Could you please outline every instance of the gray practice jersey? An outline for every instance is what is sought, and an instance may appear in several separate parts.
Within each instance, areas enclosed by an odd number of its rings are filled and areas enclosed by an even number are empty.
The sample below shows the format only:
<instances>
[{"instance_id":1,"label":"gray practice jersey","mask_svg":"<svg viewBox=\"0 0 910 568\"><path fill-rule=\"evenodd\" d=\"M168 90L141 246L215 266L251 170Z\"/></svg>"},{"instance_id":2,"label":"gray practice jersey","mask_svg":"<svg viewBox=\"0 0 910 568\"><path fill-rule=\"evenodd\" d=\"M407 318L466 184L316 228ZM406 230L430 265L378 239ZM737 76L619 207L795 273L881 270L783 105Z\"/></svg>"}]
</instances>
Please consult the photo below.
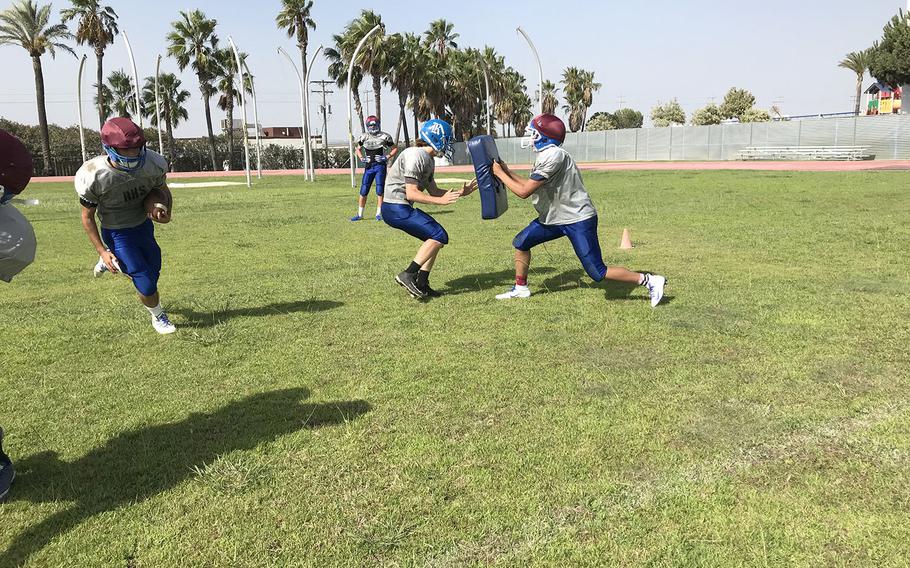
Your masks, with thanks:
<instances>
[{"instance_id":1,"label":"gray practice jersey","mask_svg":"<svg viewBox=\"0 0 910 568\"><path fill-rule=\"evenodd\" d=\"M597 213L583 183L580 171L571 155L560 147L553 146L540 152L530 175L531 179L545 182L532 196L532 201L538 213L540 222L549 225L564 225L586 220L596 215Z\"/></svg>"},{"instance_id":2,"label":"gray practice jersey","mask_svg":"<svg viewBox=\"0 0 910 568\"><path fill-rule=\"evenodd\" d=\"M406 197L405 184L409 182L416 184L421 190L425 190L434 178L435 164L434 160L423 147L410 147L400 153L388 172L385 185L385 203L410 204Z\"/></svg>"},{"instance_id":3,"label":"gray practice jersey","mask_svg":"<svg viewBox=\"0 0 910 568\"><path fill-rule=\"evenodd\" d=\"M147 149L144 165L136 172L127 172L115 169L109 164L107 156L99 156L84 163L75 176L75 188L83 207L97 207L97 213L101 226L108 229L122 229L138 226L147 219L147 213L143 206L143 200L150 191L165 185L168 166L164 156Z\"/></svg>"},{"instance_id":4,"label":"gray practice jersey","mask_svg":"<svg viewBox=\"0 0 910 568\"><path fill-rule=\"evenodd\" d=\"M363 148L363 152L364 156L368 162L379 162L384 155L386 148L390 148L394 146L394 142L392 138L388 133L383 132L379 132L374 134L368 133L362 134L358 141L358 145Z\"/></svg>"}]
</instances>

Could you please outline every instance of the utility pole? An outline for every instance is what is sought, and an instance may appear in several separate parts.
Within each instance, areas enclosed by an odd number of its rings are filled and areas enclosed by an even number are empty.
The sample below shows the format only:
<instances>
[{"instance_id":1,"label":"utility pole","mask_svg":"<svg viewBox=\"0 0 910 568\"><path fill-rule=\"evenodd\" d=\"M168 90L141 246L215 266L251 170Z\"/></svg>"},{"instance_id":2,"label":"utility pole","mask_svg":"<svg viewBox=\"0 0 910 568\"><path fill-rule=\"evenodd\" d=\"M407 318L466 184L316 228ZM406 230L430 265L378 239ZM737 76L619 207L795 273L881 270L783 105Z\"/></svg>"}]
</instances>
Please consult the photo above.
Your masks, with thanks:
<instances>
[{"instance_id":1,"label":"utility pole","mask_svg":"<svg viewBox=\"0 0 910 568\"><path fill-rule=\"evenodd\" d=\"M624 108L625 102L626 104L626 99L621 94L618 99L618 109Z\"/></svg>"},{"instance_id":2,"label":"utility pole","mask_svg":"<svg viewBox=\"0 0 910 568\"><path fill-rule=\"evenodd\" d=\"M319 85L320 89L313 89L311 92L315 94L322 94L322 103L321 108L323 120L323 144L324 150L328 151L327 134L327 123L328 107L325 95L335 93L331 90L327 90L327 85L333 85L335 81L321 80L310 81L310 85Z\"/></svg>"}]
</instances>

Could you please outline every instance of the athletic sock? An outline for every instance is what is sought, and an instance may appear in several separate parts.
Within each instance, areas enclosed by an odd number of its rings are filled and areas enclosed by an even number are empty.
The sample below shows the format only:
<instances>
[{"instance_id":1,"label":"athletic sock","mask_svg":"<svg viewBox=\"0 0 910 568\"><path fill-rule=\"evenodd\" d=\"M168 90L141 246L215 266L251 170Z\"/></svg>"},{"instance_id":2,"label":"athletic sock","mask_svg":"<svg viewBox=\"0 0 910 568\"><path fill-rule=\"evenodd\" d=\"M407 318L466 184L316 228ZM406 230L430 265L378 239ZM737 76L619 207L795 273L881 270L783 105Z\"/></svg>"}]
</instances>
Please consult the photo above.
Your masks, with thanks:
<instances>
[{"instance_id":1,"label":"athletic sock","mask_svg":"<svg viewBox=\"0 0 910 568\"><path fill-rule=\"evenodd\" d=\"M376 213L377 216L380 216L381 214L381 206L377 206Z\"/></svg>"},{"instance_id":2,"label":"athletic sock","mask_svg":"<svg viewBox=\"0 0 910 568\"><path fill-rule=\"evenodd\" d=\"M417 274L417 284L420 286L427 286L430 272L423 270L419 270Z\"/></svg>"},{"instance_id":3,"label":"athletic sock","mask_svg":"<svg viewBox=\"0 0 910 568\"><path fill-rule=\"evenodd\" d=\"M151 314L154 318L158 318L164 311L159 302L155 307L145 307Z\"/></svg>"},{"instance_id":4,"label":"athletic sock","mask_svg":"<svg viewBox=\"0 0 910 568\"><path fill-rule=\"evenodd\" d=\"M405 272L412 274L417 274L419 270L421 265L417 264L417 263L412 261L408 267L406 268Z\"/></svg>"},{"instance_id":5,"label":"athletic sock","mask_svg":"<svg viewBox=\"0 0 910 568\"><path fill-rule=\"evenodd\" d=\"M362 217L364 212L364 207L358 207L358 216Z\"/></svg>"},{"instance_id":6,"label":"athletic sock","mask_svg":"<svg viewBox=\"0 0 910 568\"><path fill-rule=\"evenodd\" d=\"M515 282L517 287L518 286L527 286L527 279L528 279L527 275L523 276L516 276Z\"/></svg>"},{"instance_id":7,"label":"athletic sock","mask_svg":"<svg viewBox=\"0 0 910 568\"><path fill-rule=\"evenodd\" d=\"M639 286L648 286L649 284L649 274L645 273L641 273L640 275L639 282Z\"/></svg>"}]
</instances>

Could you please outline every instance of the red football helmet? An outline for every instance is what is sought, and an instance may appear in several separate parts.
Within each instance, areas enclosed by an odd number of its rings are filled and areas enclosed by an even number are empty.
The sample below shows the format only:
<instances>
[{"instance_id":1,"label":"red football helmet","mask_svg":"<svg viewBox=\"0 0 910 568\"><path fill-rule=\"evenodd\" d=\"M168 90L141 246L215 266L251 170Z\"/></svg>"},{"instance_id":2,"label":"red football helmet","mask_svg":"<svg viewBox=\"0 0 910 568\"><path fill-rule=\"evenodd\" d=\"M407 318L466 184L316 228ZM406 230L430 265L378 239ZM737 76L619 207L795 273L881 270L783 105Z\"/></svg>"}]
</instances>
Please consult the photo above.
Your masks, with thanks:
<instances>
[{"instance_id":1,"label":"red football helmet","mask_svg":"<svg viewBox=\"0 0 910 568\"><path fill-rule=\"evenodd\" d=\"M380 132L380 123L379 118L374 115L369 115L366 120L366 127L368 132L374 134Z\"/></svg>"},{"instance_id":2,"label":"red football helmet","mask_svg":"<svg viewBox=\"0 0 910 568\"><path fill-rule=\"evenodd\" d=\"M109 157L110 161L119 169L129 172L134 172L142 167L146 159L145 139L141 128L128 118L118 117L107 120L101 130L102 144ZM116 149L136 149L140 149L138 156L123 156Z\"/></svg>"},{"instance_id":3,"label":"red football helmet","mask_svg":"<svg viewBox=\"0 0 910 568\"><path fill-rule=\"evenodd\" d=\"M533 145L536 151L541 151L546 148L552 146L558 146L564 143L566 135L566 127L564 122L557 116L550 114L541 114L534 117L530 122L527 128L529 132L524 141L522 147L529 148Z\"/></svg>"}]
</instances>

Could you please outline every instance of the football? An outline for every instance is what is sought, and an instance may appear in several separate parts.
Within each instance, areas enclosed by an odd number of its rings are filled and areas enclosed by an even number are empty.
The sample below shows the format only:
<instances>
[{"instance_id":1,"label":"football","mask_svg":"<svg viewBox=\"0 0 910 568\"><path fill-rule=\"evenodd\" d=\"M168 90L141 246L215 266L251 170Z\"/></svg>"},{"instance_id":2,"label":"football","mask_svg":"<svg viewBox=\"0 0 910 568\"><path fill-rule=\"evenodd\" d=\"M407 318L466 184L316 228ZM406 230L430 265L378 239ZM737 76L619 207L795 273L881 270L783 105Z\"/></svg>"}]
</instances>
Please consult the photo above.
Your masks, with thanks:
<instances>
[{"instance_id":1,"label":"football","mask_svg":"<svg viewBox=\"0 0 910 568\"><path fill-rule=\"evenodd\" d=\"M166 223L170 221L172 210L173 199L170 190L166 188L154 189L148 193L144 200L144 207L148 215L153 221L161 223Z\"/></svg>"}]
</instances>

